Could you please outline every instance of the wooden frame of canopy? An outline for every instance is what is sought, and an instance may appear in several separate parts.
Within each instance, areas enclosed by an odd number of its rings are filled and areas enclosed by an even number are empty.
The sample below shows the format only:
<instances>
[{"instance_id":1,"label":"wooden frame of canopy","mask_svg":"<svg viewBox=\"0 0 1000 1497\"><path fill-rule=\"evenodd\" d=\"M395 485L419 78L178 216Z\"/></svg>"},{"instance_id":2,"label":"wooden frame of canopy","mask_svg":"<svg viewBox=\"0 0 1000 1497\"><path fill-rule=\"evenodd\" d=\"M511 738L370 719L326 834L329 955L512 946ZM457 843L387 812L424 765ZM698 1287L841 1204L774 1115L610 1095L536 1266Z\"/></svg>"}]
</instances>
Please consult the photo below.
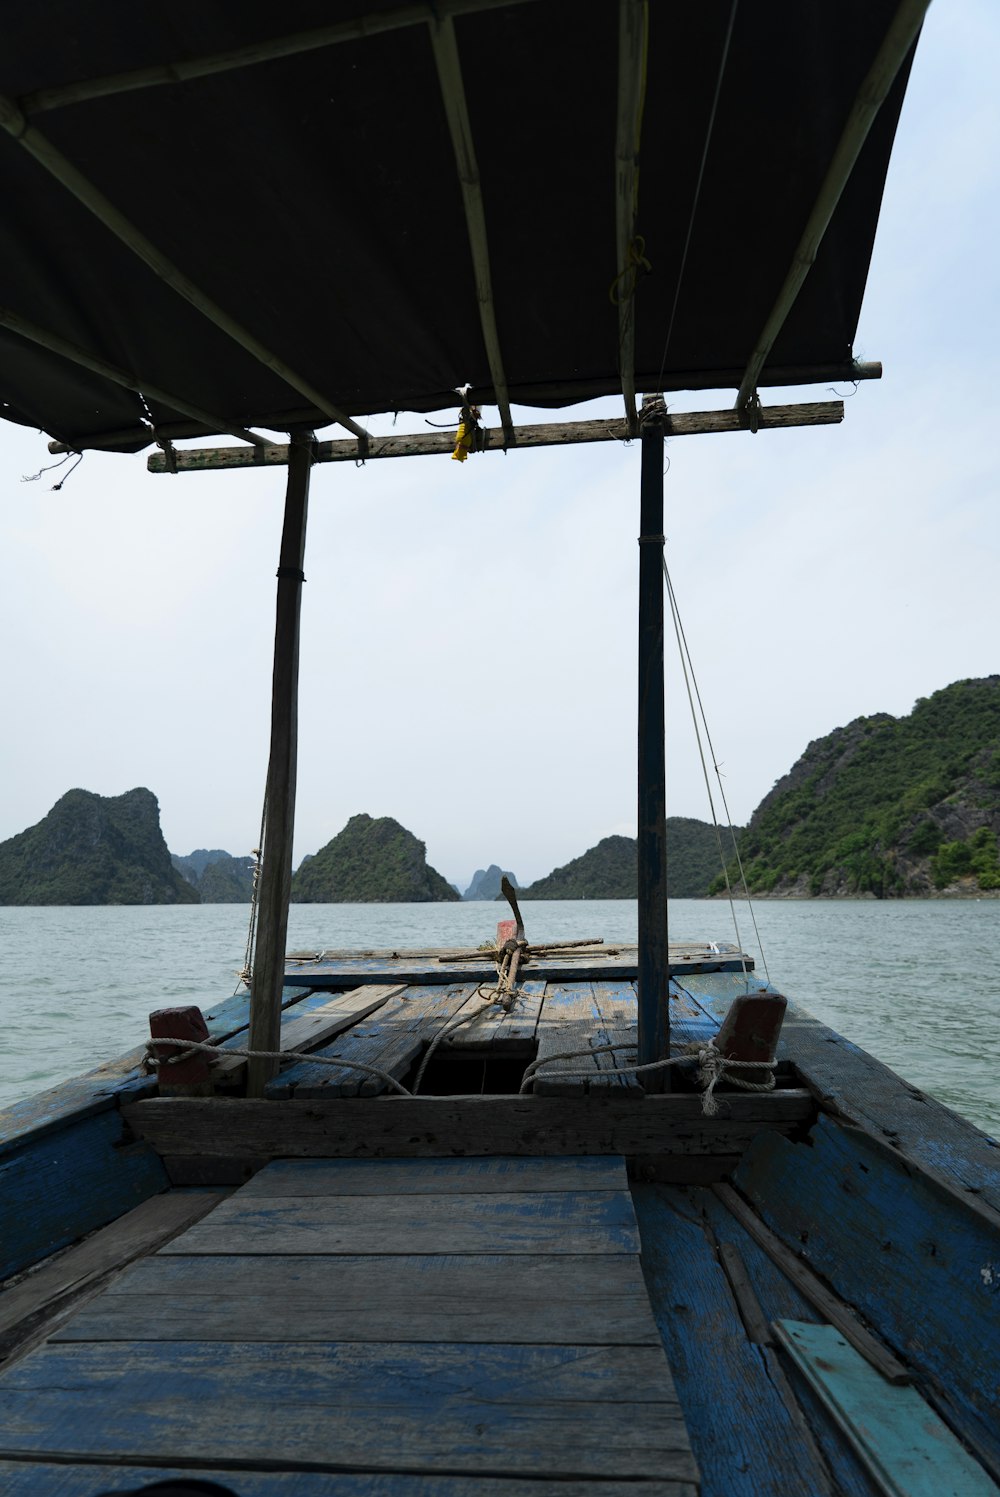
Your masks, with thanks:
<instances>
[{"instance_id":1,"label":"wooden frame of canopy","mask_svg":"<svg viewBox=\"0 0 1000 1497\"><path fill-rule=\"evenodd\" d=\"M149 67L35 91L16 100L0 97L0 126L160 279L226 336L308 402L310 427L319 413L349 431L354 440L316 444L311 430L292 431L290 444L280 446L239 423L159 388L9 309L0 308L0 327L118 385L151 395L184 419L150 432L166 450L149 465L154 472L287 463L288 479L278 579L267 819L251 1009L251 1049L277 1049L294 818L299 619L309 480L312 462L439 452L450 445L445 437L370 439L363 427L202 290L31 122L46 110L238 69L403 27L427 25L461 189L482 339L503 434L489 433L484 448L561 444L639 436L642 444L639 655L639 1062L661 1058L668 1044L663 735L662 443L665 435L823 423L843 419L840 402L761 410L757 393L760 385L878 376L878 365L766 371L765 366L810 268L880 107L915 41L929 0L902 0L855 100L777 297L740 378L734 411L675 417L654 404L641 422L636 407L634 298L619 297L619 370L625 420L518 429L513 420L490 269L489 244L476 154L453 18L532 0L430 0L174 64ZM618 102L614 145L617 269L620 283L634 272L636 180L645 82L647 0L619 0ZM175 454L170 444L176 436L232 432L246 447ZM256 1061L250 1066L250 1093L259 1096L278 1062ZM96 437L95 446L135 443L135 430ZM579 397L580 387L552 387L552 399Z\"/></svg>"}]
</instances>

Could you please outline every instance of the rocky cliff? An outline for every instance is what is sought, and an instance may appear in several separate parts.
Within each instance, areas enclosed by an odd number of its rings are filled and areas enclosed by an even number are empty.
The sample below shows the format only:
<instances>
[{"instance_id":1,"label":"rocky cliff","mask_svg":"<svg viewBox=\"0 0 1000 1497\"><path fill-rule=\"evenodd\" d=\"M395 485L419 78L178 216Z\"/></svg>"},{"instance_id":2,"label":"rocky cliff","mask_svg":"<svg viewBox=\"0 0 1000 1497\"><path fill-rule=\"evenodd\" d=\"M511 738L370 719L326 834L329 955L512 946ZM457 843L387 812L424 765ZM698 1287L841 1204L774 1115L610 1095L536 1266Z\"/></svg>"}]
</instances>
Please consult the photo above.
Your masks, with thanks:
<instances>
[{"instance_id":1,"label":"rocky cliff","mask_svg":"<svg viewBox=\"0 0 1000 1497\"><path fill-rule=\"evenodd\" d=\"M1000 676L957 682L916 703L911 714L898 718L882 713L858 719L813 742L757 808L739 844L751 893L781 896L857 896L892 897L991 892L1000 889Z\"/></svg>"},{"instance_id":2,"label":"rocky cliff","mask_svg":"<svg viewBox=\"0 0 1000 1497\"><path fill-rule=\"evenodd\" d=\"M390 817L375 818L363 813L352 817L343 830L314 855L303 861L293 878L291 896L293 903L375 903L457 901L462 897L436 870L427 864L425 844Z\"/></svg>"},{"instance_id":3,"label":"rocky cliff","mask_svg":"<svg viewBox=\"0 0 1000 1497\"><path fill-rule=\"evenodd\" d=\"M506 876L514 888L518 887L517 878L508 870L502 870L497 864L491 864L486 870L478 868L462 898L467 901L492 901L501 897L501 879Z\"/></svg>"},{"instance_id":4,"label":"rocky cliff","mask_svg":"<svg viewBox=\"0 0 1000 1497\"><path fill-rule=\"evenodd\" d=\"M200 903L198 894L173 866L160 828L158 801L148 789L137 788L117 797L103 797L81 789L73 789L61 798L43 820L0 845L0 905L99 905Z\"/></svg>"}]
</instances>

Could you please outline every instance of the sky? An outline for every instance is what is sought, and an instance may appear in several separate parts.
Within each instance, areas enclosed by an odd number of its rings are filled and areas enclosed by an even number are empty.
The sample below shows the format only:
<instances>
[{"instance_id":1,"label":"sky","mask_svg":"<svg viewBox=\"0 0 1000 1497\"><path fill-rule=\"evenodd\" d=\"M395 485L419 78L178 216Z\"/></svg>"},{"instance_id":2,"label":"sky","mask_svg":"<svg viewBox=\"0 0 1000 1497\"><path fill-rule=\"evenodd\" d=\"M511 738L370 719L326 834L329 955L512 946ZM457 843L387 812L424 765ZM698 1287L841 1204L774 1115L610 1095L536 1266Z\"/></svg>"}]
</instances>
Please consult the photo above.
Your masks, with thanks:
<instances>
[{"instance_id":1,"label":"sky","mask_svg":"<svg viewBox=\"0 0 1000 1497\"><path fill-rule=\"evenodd\" d=\"M666 512L667 556L732 819L741 825L812 740L866 713L908 714L916 700L956 680L1000 672L997 611L1000 588L1000 103L1000 10L992 0L934 0L924 29L896 141L855 352L884 363L884 380L860 385L840 427L679 438L667 443ZM395 817L426 843L429 863L464 889L475 869L496 861L528 883L614 833L635 835L635 709L639 448L612 444L482 457L461 465L442 458L317 467L313 473L303 602L296 861L321 847L357 812ZM35 823L73 786L112 796L145 784L159 797L163 833L172 852L215 846L242 855L257 844L267 751L274 595L284 484L281 470L149 476L142 456L88 454L61 491L51 490L65 469L23 482L50 461L44 435L0 423L0 701L0 841ZM668 814L711 818L674 645L668 637ZM667 397L673 410L729 406L731 393ZM830 397L823 389L767 392L764 403ZM619 415L619 402L598 402L586 415Z\"/></svg>"}]
</instances>

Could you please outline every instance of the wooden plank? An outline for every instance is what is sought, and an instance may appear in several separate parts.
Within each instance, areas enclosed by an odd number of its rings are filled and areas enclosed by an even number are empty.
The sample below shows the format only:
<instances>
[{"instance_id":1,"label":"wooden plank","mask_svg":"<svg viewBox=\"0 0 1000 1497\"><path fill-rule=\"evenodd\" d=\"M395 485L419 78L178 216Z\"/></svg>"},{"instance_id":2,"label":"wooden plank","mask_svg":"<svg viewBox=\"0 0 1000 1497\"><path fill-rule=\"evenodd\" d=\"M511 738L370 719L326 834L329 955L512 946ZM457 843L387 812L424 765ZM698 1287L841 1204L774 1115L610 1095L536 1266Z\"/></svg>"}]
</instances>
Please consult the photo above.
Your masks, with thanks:
<instances>
[{"instance_id":1,"label":"wooden plank","mask_svg":"<svg viewBox=\"0 0 1000 1497\"><path fill-rule=\"evenodd\" d=\"M704 1118L699 1096L681 1094L640 1100L595 1096L587 1099L498 1096L334 1099L299 1102L226 1101L221 1099L148 1099L123 1110L130 1128L164 1154L199 1154L229 1159L290 1157L369 1158L538 1154L540 1146L550 1155L613 1154L738 1154L765 1128L799 1129L816 1115L812 1097L801 1089L764 1094L734 1094L725 1098L725 1112L714 1118Z\"/></svg>"},{"instance_id":2,"label":"wooden plank","mask_svg":"<svg viewBox=\"0 0 1000 1497\"><path fill-rule=\"evenodd\" d=\"M219 1191L173 1191L150 1198L107 1227L101 1229L7 1289L0 1295L0 1361L8 1358L45 1333L85 1297L95 1294L111 1273L157 1247L205 1215L224 1198L220 1192Z\"/></svg>"},{"instance_id":3,"label":"wooden plank","mask_svg":"<svg viewBox=\"0 0 1000 1497\"><path fill-rule=\"evenodd\" d=\"M180 1448L189 1462L259 1468L464 1473L697 1480L697 1473L661 1347L456 1346L437 1344L180 1343L49 1344L0 1376L0 1460L35 1455L72 1459L100 1456L123 1462L174 1461Z\"/></svg>"},{"instance_id":4,"label":"wooden plank","mask_svg":"<svg viewBox=\"0 0 1000 1497\"><path fill-rule=\"evenodd\" d=\"M564 1158L534 1157L451 1158L382 1160L342 1159L274 1160L240 1191L242 1201L253 1197L379 1195L524 1193L535 1191L627 1190L628 1183L624 1160L605 1156Z\"/></svg>"},{"instance_id":5,"label":"wooden plank","mask_svg":"<svg viewBox=\"0 0 1000 1497\"><path fill-rule=\"evenodd\" d=\"M281 1024L278 1046L281 1050L310 1050L333 1038L383 1006L389 998L403 991L400 985L367 985L333 997L318 995L287 1010ZM247 1064L245 1058L220 1056L212 1069L212 1081L217 1085L234 1085L241 1079ZM235 1048L248 1048L247 1036L242 1033L226 1043Z\"/></svg>"},{"instance_id":6,"label":"wooden plank","mask_svg":"<svg viewBox=\"0 0 1000 1497\"><path fill-rule=\"evenodd\" d=\"M444 1041L444 1049L459 1051L468 1049L477 1051L488 1050L491 1056L509 1054L532 1054L537 1023L546 987L546 982L532 980L520 983L514 1005L509 1012L498 1006L486 1010L481 1017L458 1029Z\"/></svg>"},{"instance_id":7,"label":"wooden plank","mask_svg":"<svg viewBox=\"0 0 1000 1497\"><path fill-rule=\"evenodd\" d=\"M642 1262L654 1315L658 1324L688 1424L693 1450L701 1471L703 1497L786 1497L795 1492L815 1497L831 1491L829 1475L813 1443L790 1412L770 1375L767 1351L750 1343L712 1242L687 1192L664 1186L638 1186L632 1191L642 1240Z\"/></svg>"},{"instance_id":8,"label":"wooden plank","mask_svg":"<svg viewBox=\"0 0 1000 1497\"><path fill-rule=\"evenodd\" d=\"M474 989L458 983L431 989L404 990L384 1004L373 1018L353 1028L332 1047L321 1047L317 1053L380 1068L397 1079L405 1074L436 1030L457 1014L472 997ZM355 1069L321 1066L306 1060L287 1069L267 1089L268 1098L296 1097L302 1099L377 1095L387 1089L386 1081Z\"/></svg>"},{"instance_id":9,"label":"wooden plank","mask_svg":"<svg viewBox=\"0 0 1000 1497\"><path fill-rule=\"evenodd\" d=\"M274 1342L278 1341L441 1342L564 1345L660 1345L636 1255L440 1254L390 1256L156 1256L136 1265L58 1331L54 1341L136 1340Z\"/></svg>"},{"instance_id":10,"label":"wooden plank","mask_svg":"<svg viewBox=\"0 0 1000 1497\"><path fill-rule=\"evenodd\" d=\"M994 1469L1000 1468L1000 1438L995 1419L995 1367L1000 1365L1000 1323L994 1309L1000 1276L1000 1234L980 1205L946 1190L911 1166L891 1146L876 1143L866 1132L821 1117L810 1136L811 1147L794 1146L775 1138L758 1138L738 1168L734 1181L769 1228L872 1325L892 1350L950 1398L957 1432L987 1454Z\"/></svg>"},{"instance_id":11,"label":"wooden plank","mask_svg":"<svg viewBox=\"0 0 1000 1497\"><path fill-rule=\"evenodd\" d=\"M595 1057L598 1068L607 1078L604 1084L638 1097L644 1089L638 1077L625 1068L637 1064L637 997L634 985L594 984L593 993L595 1006L602 1022L600 1044L627 1045L627 1050L602 1053ZM591 1090L597 1089L598 1083L591 1080L589 1084Z\"/></svg>"},{"instance_id":12,"label":"wooden plank","mask_svg":"<svg viewBox=\"0 0 1000 1497\"><path fill-rule=\"evenodd\" d=\"M537 1061L544 1064L544 1069L536 1074L532 1089L535 1096L581 1097L588 1091L588 1079L576 1073L587 1072L597 1079L599 1069L596 1057L591 1053L572 1059L552 1059L564 1052L590 1051L594 1043L601 1043L603 1038L591 983L566 986L551 984L547 986L537 1025Z\"/></svg>"},{"instance_id":13,"label":"wooden plank","mask_svg":"<svg viewBox=\"0 0 1000 1497\"><path fill-rule=\"evenodd\" d=\"M614 419L528 425L516 427L516 445L520 448L571 445L605 441L628 441L630 436L627 420ZM176 452L176 471L197 471L287 464L289 448L284 443L262 448L200 447ZM805 402L762 407L759 419L759 430L841 423L845 412L842 400L826 402ZM363 455L364 460L448 454L454 445L454 436L410 435L370 438ZM745 431L745 418L736 410L722 410L669 414L662 419L666 437ZM358 461L359 445L354 439L317 442L315 462ZM504 451L506 437L502 429L484 430L480 451ZM163 453L154 453L147 460L147 470L152 473L168 472Z\"/></svg>"},{"instance_id":14,"label":"wooden plank","mask_svg":"<svg viewBox=\"0 0 1000 1497\"><path fill-rule=\"evenodd\" d=\"M714 1188L717 1197L751 1237L763 1248L809 1303L844 1334L862 1355L890 1382L901 1384L909 1381L911 1375L907 1366L888 1350L880 1340L868 1331L850 1306L829 1290L809 1265L800 1260L742 1199L731 1186L723 1184Z\"/></svg>"},{"instance_id":15,"label":"wooden plank","mask_svg":"<svg viewBox=\"0 0 1000 1497\"><path fill-rule=\"evenodd\" d=\"M7 1497L107 1497L110 1481L117 1491L130 1491L172 1478L238 1485L240 1497L637 1497L634 1482L608 1480L577 1480L511 1479L476 1476L474 1489L467 1477L419 1476L392 1473L280 1472L216 1466L136 1465L59 1465L33 1461L27 1462L0 1461L0 1488ZM642 1483L641 1497L699 1497L695 1484L680 1480L647 1480Z\"/></svg>"},{"instance_id":16,"label":"wooden plank","mask_svg":"<svg viewBox=\"0 0 1000 1497\"><path fill-rule=\"evenodd\" d=\"M391 1254L440 1253L444 1242L448 1253L552 1253L560 1255L626 1253L639 1251L628 1192L595 1191L457 1195L312 1197L263 1197L239 1193L221 1205L205 1220L164 1246L163 1253Z\"/></svg>"},{"instance_id":17,"label":"wooden plank","mask_svg":"<svg viewBox=\"0 0 1000 1497\"><path fill-rule=\"evenodd\" d=\"M16 1152L0 1158L0 1197L3 1201L4 1228L0 1245L0 1279L17 1273L107 1223L169 1186L160 1158L147 1145L124 1142L122 1116L114 1109L84 1118L72 1126L27 1142Z\"/></svg>"},{"instance_id":18,"label":"wooden plank","mask_svg":"<svg viewBox=\"0 0 1000 1497\"><path fill-rule=\"evenodd\" d=\"M997 1497L998 1488L914 1389L889 1385L832 1326L822 1326L782 1319L775 1323L775 1331L800 1372L806 1378L887 1497Z\"/></svg>"},{"instance_id":19,"label":"wooden plank","mask_svg":"<svg viewBox=\"0 0 1000 1497\"><path fill-rule=\"evenodd\" d=\"M280 1472L216 1466L137 1465L59 1465L33 1461L27 1462L0 1461L0 1488L7 1497L108 1497L109 1490L132 1491L170 1478L238 1485L240 1497L637 1497L635 1484L629 1481L518 1479L476 1477L473 1489L467 1477L419 1476L392 1473ZM644 1480L640 1497L699 1497L696 1485L685 1480Z\"/></svg>"},{"instance_id":20,"label":"wooden plank","mask_svg":"<svg viewBox=\"0 0 1000 1497\"><path fill-rule=\"evenodd\" d=\"M435 959L400 957L393 958L373 957L346 958L327 957L315 962L297 961L286 964L286 982L308 983L311 988L347 988L366 982L404 982L410 985L437 985L444 981L478 983L495 980L496 968L491 959L443 965ZM606 954L597 951L578 956L570 954L530 958L521 973L526 979L564 983L598 981L625 982L635 980L637 975L637 955L634 949L615 948ZM740 957L722 952L693 960L670 960L670 974L683 977L697 973L741 973Z\"/></svg>"}]
</instances>

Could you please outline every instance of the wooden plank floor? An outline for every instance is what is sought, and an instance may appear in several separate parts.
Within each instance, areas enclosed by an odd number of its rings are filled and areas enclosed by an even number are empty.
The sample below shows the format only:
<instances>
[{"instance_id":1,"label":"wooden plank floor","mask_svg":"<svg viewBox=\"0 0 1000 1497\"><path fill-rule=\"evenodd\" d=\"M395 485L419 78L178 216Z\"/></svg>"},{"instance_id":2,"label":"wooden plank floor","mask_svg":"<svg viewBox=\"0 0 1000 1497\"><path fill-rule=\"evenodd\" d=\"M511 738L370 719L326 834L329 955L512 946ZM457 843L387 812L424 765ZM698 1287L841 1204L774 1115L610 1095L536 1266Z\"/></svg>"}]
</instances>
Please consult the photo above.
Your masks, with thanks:
<instances>
[{"instance_id":1,"label":"wooden plank floor","mask_svg":"<svg viewBox=\"0 0 1000 1497\"><path fill-rule=\"evenodd\" d=\"M698 1475L640 1270L636 1224L621 1158L276 1161L164 1250L132 1267L42 1346L0 1377L0 1476L3 1491L42 1497L84 1497L184 1471L214 1478L247 1497L268 1491L306 1497L323 1490L346 1497L548 1497L626 1497L696 1497Z\"/></svg>"}]
</instances>

